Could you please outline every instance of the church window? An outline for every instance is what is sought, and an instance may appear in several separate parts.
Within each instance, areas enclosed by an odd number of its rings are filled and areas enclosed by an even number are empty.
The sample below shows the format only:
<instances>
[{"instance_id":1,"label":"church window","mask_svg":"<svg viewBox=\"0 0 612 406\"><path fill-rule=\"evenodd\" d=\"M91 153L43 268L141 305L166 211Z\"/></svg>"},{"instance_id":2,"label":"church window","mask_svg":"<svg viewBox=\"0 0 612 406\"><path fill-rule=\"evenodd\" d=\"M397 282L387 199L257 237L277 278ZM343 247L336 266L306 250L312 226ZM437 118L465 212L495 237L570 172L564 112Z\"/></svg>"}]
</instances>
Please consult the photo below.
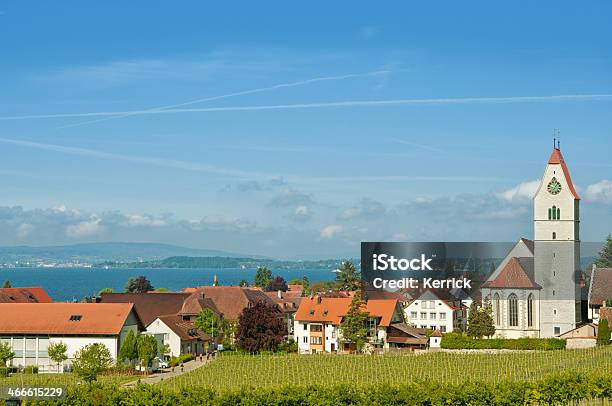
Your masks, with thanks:
<instances>
[{"instance_id":1,"label":"church window","mask_svg":"<svg viewBox=\"0 0 612 406\"><path fill-rule=\"evenodd\" d=\"M494 301L494 308L496 323L498 325L500 325L500 298L498 293L495 293L493 301Z\"/></svg>"},{"instance_id":2,"label":"church window","mask_svg":"<svg viewBox=\"0 0 612 406\"><path fill-rule=\"evenodd\" d=\"M528 295L527 303L528 321L528 325L529 327L533 327L534 306L534 298L533 294Z\"/></svg>"},{"instance_id":3,"label":"church window","mask_svg":"<svg viewBox=\"0 0 612 406\"><path fill-rule=\"evenodd\" d=\"M552 239L555 240L556 238L556 232L553 232L552 235Z\"/></svg>"},{"instance_id":4,"label":"church window","mask_svg":"<svg viewBox=\"0 0 612 406\"><path fill-rule=\"evenodd\" d=\"M560 208L557 208L557 220L560 220L561 219L560 212Z\"/></svg>"},{"instance_id":5,"label":"church window","mask_svg":"<svg viewBox=\"0 0 612 406\"><path fill-rule=\"evenodd\" d=\"M550 207L548 210L548 220L552 220L552 210Z\"/></svg>"},{"instance_id":6,"label":"church window","mask_svg":"<svg viewBox=\"0 0 612 406\"><path fill-rule=\"evenodd\" d=\"M557 210L556 206L553 206L552 209L552 218L553 220L557 220Z\"/></svg>"},{"instance_id":7,"label":"church window","mask_svg":"<svg viewBox=\"0 0 612 406\"><path fill-rule=\"evenodd\" d=\"M509 324L512 328L518 326L518 299L516 295L515 294L511 294L508 298L508 312Z\"/></svg>"}]
</instances>

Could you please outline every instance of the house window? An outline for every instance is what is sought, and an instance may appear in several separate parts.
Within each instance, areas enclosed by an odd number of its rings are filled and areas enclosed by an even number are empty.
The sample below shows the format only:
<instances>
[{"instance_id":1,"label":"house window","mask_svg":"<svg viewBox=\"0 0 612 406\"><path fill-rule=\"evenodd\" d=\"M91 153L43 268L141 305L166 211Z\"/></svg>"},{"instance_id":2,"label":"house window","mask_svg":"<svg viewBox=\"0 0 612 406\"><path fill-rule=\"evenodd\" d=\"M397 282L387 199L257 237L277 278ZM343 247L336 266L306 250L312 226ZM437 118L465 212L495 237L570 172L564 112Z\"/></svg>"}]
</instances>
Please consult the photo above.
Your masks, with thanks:
<instances>
[{"instance_id":1,"label":"house window","mask_svg":"<svg viewBox=\"0 0 612 406\"><path fill-rule=\"evenodd\" d=\"M499 325L500 325L500 297L498 293L495 293L493 303L494 301L494 309L496 324Z\"/></svg>"},{"instance_id":2,"label":"house window","mask_svg":"<svg viewBox=\"0 0 612 406\"><path fill-rule=\"evenodd\" d=\"M508 312L509 324L512 328L518 326L518 299L516 295L515 294L511 294L508 298Z\"/></svg>"},{"instance_id":3,"label":"house window","mask_svg":"<svg viewBox=\"0 0 612 406\"><path fill-rule=\"evenodd\" d=\"M438 328L434 325L431 325L430 328L431 330L435 330Z\"/></svg>"},{"instance_id":4,"label":"house window","mask_svg":"<svg viewBox=\"0 0 612 406\"><path fill-rule=\"evenodd\" d=\"M554 335L558 336L559 334L560 336L560 327L556 326L554 328Z\"/></svg>"},{"instance_id":5,"label":"house window","mask_svg":"<svg viewBox=\"0 0 612 406\"><path fill-rule=\"evenodd\" d=\"M435 320L436 318L436 313L432 312L430 314L430 319Z\"/></svg>"},{"instance_id":6,"label":"house window","mask_svg":"<svg viewBox=\"0 0 612 406\"><path fill-rule=\"evenodd\" d=\"M308 329L308 325L306 322L303 326L304 330L306 331Z\"/></svg>"},{"instance_id":7,"label":"house window","mask_svg":"<svg viewBox=\"0 0 612 406\"><path fill-rule=\"evenodd\" d=\"M528 324L528 327L533 327L534 306L534 298L533 294L529 294L527 301Z\"/></svg>"},{"instance_id":8,"label":"house window","mask_svg":"<svg viewBox=\"0 0 612 406\"><path fill-rule=\"evenodd\" d=\"M425 325L421 325L420 328L425 329L428 327Z\"/></svg>"},{"instance_id":9,"label":"house window","mask_svg":"<svg viewBox=\"0 0 612 406\"><path fill-rule=\"evenodd\" d=\"M322 343L322 337L318 336L313 336L312 338L311 336L310 344L319 345L323 344Z\"/></svg>"},{"instance_id":10,"label":"house window","mask_svg":"<svg viewBox=\"0 0 612 406\"><path fill-rule=\"evenodd\" d=\"M435 301L429 301L429 307L430 309L434 309L435 307Z\"/></svg>"},{"instance_id":11,"label":"house window","mask_svg":"<svg viewBox=\"0 0 612 406\"><path fill-rule=\"evenodd\" d=\"M411 317L412 319L416 319L418 317L418 313L416 311L412 311L414 312L411 312Z\"/></svg>"},{"instance_id":12,"label":"house window","mask_svg":"<svg viewBox=\"0 0 612 406\"><path fill-rule=\"evenodd\" d=\"M427 313L425 312L421 312L420 317L422 319L426 319L427 317Z\"/></svg>"},{"instance_id":13,"label":"house window","mask_svg":"<svg viewBox=\"0 0 612 406\"><path fill-rule=\"evenodd\" d=\"M446 327L445 325L441 325L440 328L440 332L445 333L446 331Z\"/></svg>"},{"instance_id":14,"label":"house window","mask_svg":"<svg viewBox=\"0 0 612 406\"><path fill-rule=\"evenodd\" d=\"M422 309L426 309L427 307L427 303L426 301L422 301L421 303L421 307Z\"/></svg>"},{"instance_id":15,"label":"house window","mask_svg":"<svg viewBox=\"0 0 612 406\"><path fill-rule=\"evenodd\" d=\"M309 337L305 336L303 338L303 343L307 344L308 342L308 338Z\"/></svg>"},{"instance_id":16,"label":"house window","mask_svg":"<svg viewBox=\"0 0 612 406\"><path fill-rule=\"evenodd\" d=\"M446 313L440 313L439 316L440 316L440 320L446 320Z\"/></svg>"},{"instance_id":17,"label":"house window","mask_svg":"<svg viewBox=\"0 0 612 406\"><path fill-rule=\"evenodd\" d=\"M310 328L310 331L313 332L322 332L322 325L318 324L312 324Z\"/></svg>"},{"instance_id":18,"label":"house window","mask_svg":"<svg viewBox=\"0 0 612 406\"><path fill-rule=\"evenodd\" d=\"M336 335L335 330L332 330L331 337L334 338L335 338Z\"/></svg>"}]
</instances>

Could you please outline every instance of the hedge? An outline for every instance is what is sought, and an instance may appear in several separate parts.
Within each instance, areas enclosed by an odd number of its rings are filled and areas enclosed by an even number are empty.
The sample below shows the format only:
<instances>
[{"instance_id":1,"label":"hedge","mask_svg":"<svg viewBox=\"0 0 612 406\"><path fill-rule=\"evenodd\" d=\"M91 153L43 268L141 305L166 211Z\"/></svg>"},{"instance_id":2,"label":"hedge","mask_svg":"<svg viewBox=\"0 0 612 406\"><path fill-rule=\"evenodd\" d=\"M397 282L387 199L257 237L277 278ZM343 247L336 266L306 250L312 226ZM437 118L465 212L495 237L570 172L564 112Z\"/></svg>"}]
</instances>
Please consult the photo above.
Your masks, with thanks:
<instances>
[{"instance_id":1,"label":"hedge","mask_svg":"<svg viewBox=\"0 0 612 406\"><path fill-rule=\"evenodd\" d=\"M180 366L181 363L185 363L186 362L191 361L194 359L193 354L181 354L177 357L172 357L170 361L170 364L176 366Z\"/></svg>"},{"instance_id":2,"label":"hedge","mask_svg":"<svg viewBox=\"0 0 612 406\"><path fill-rule=\"evenodd\" d=\"M566 345L566 340L554 338L529 338L507 339L496 338L488 339L474 339L460 333L447 333L442 338L441 343L441 347L445 349L500 349L523 350L555 350L564 349Z\"/></svg>"},{"instance_id":3,"label":"hedge","mask_svg":"<svg viewBox=\"0 0 612 406\"><path fill-rule=\"evenodd\" d=\"M62 403L38 402L33 404L142 405L160 406L191 405L321 405L395 405L401 404L418 405L483 405L506 406L520 404L564 404L574 401L586 399L612 399L612 373L603 370L601 374L583 374L569 373L548 377L542 380L533 382L515 381L506 381L495 384L469 381L459 385L443 384L430 381L415 382L394 386L383 384L374 385L342 384L330 386L290 386L271 388L256 388L252 387L221 392L216 392L210 388L194 386L179 392L161 388L153 385L140 385L130 389L120 389L115 386L106 386L99 384L76 386L71 387Z\"/></svg>"}]
</instances>

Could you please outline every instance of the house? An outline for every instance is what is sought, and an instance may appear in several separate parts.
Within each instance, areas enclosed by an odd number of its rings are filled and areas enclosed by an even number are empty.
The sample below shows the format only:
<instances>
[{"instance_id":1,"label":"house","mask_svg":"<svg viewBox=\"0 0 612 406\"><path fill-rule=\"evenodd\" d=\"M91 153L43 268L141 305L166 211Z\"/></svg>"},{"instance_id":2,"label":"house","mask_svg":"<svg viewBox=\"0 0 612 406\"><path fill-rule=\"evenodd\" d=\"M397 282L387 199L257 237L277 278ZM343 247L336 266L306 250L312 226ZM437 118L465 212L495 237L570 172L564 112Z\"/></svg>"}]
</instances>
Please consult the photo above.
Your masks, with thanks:
<instances>
[{"instance_id":1,"label":"house","mask_svg":"<svg viewBox=\"0 0 612 406\"><path fill-rule=\"evenodd\" d=\"M251 288L245 288L238 286L201 286L196 288L189 288L183 289L183 292L188 293L200 292L205 298L210 299L218 311L222 313L225 319L232 322L237 322L240 315L245 308L249 307L259 300L271 304L276 303L266 295L262 290Z\"/></svg>"},{"instance_id":2,"label":"house","mask_svg":"<svg viewBox=\"0 0 612 406\"><path fill-rule=\"evenodd\" d=\"M559 336L562 339L566 339L566 349L570 349L589 348L596 346L596 340L598 329L598 325L593 323L588 323L577 326L578 327L565 333Z\"/></svg>"},{"instance_id":3,"label":"house","mask_svg":"<svg viewBox=\"0 0 612 406\"><path fill-rule=\"evenodd\" d=\"M25 287L23 288L0 288L0 303L50 303L53 301L42 287Z\"/></svg>"},{"instance_id":4,"label":"house","mask_svg":"<svg viewBox=\"0 0 612 406\"><path fill-rule=\"evenodd\" d=\"M429 338L429 344L430 348L436 349L437 348L441 348L441 344L442 334L439 330L437 330L433 332Z\"/></svg>"},{"instance_id":5,"label":"house","mask_svg":"<svg viewBox=\"0 0 612 406\"><path fill-rule=\"evenodd\" d=\"M154 335L163 345L168 344L171 353L163 355L177 356L181 354L203 354L209 351L213 342L212 338L209 335L195 327L194 322L185 320L179 315L168 315L161 316L156 319L147 327L146 334Z\"/></svg>"},{"instance_id":6,"label":"house","mask_svg":"<svg viewBox=\"0 0 612 406\"><path fill-rule=\"evenodd\" d=\"M427 349L428 340L426 333L427 329L423 329L412 326L405 323L394 323L389 326L387 330L387 341L389 345L389 349L397 351L412 351L416 349Z\"/></svg>"},{"instance_id":7,"label":"house","mask_svg":"<svg viewBox=\"0 0 612 406\"><path fill-rule=\"evenodd\" d=\"M294 338L298 345L299 353L342 352L351 351L355 348L352 343L344 341L341 336L340 326L343 318L347 313L352 301L352 297L327 297L319 295L308 298L303 298L295 315L294 332ZM403 323L403 316L401 308L396 300L368 300L364 311L370 315L367 323L370 344L378 348L388 348L387 329L392 323Z\"/></svg>"},{"instance_id":8,"label":"house","mask_svg":"<svg viewBox=\"0 0 612 406\"><path fill-rule=\"evenodd\" d=\"M467 310L463 305L456 306L453 302L452 298L444 299L444 292L426 289L404 308L404 315L407 323L422 329L438 330L444 333L464 328L461 324L466 318Z\"/></svg>"},{"instance_id":9,"label":"house","mask_svg":"<svg viewBox=\"0 0 612 406\"><path fill-rule=\"evenodd\" d=\"M600 316L600 309L605 306L607 300L612 300L612 268L598 268L593 265L588 292L588 318L595 323L598 323Z\"/></svg>"},{"instance_id":10,"label":"house","mask_svg":"<svg viewBox=\"0 0 612 406\"><path fill-rule=\"evenodd\" d=\"M10 343L15 356L11 362L12 366L22 366L37 365L41 371L56 371L56 365L49 359L47 350L50 344L60 342L66 343L68 360L64 365L69 365L77 352L86 345L97 343L105 345L113 358L117 358L120 346L130 330L137 333L145 329L132 304L124 303L111 304L75 303L2 303L0 307L0 342Z\"/></svg>"},{"instance_id":11,"label":"house","mask_svg":"<svg viewBox=\"0 0 612 406\"><path fill-rule=\"evenodd\" d=\"M179 292L158 292L154 293L102 293L100 297L100 303L133 303L135 310L146 327L158 317L162 315L178 314L182 309L186 299L191 295L191 293Z\"/></svg>"},{"instance_id":12,"label":"house","mask_svg":"<svg viewBox=\"0 0 612 406\"><path fill-rule=\"evenodd\" d=\"M273 292L264 292L269 299L276 303L279 308L283 313L287 324L288 336L293 337L294 321L294 316L302 299L301 295L302 293L302 285L289 285L289 289L285 292L281 291Z\"/></svg>"}]
</instances>

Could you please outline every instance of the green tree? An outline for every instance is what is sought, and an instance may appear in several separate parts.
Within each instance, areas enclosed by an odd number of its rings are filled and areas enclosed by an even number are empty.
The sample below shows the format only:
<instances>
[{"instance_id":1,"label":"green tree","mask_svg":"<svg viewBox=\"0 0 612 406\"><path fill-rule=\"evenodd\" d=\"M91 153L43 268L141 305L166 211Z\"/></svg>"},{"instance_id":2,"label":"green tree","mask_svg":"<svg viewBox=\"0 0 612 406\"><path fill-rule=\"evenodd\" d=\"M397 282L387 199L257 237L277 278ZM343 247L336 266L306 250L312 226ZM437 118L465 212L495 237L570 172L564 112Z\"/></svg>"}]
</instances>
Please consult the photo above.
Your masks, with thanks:
<instances>
[{"instance_id":1,"label":"green tree","mask_svg":"<svg viewBox=\"0 0 612 406\"><path fill-rule=\"evenodd\" d=\"M103 293L113 293L116 291L112 288L109 287L101 289L98 293L97 296L102 296Z\"/></svg>"},{"instance_id":2,"label":"green tree","mask_svg":"<svg viewBox=\"0 0 612 406\"><path fill-rule=\"evenodd\" d=\"M146 367L150 366L151 362L158 354L158 350L157 341L153 335L146 335L141 335L137 341L138 353L138 359L140 360L141 366Z\"/></svg>"},{"instance_id":3,"label":"green tree","mask_svg":"<svg viewBox=\"0 0 612 406\"><path fill-rule=\"evenodd\" d=\"M57 366L58 372L60 372L60 364L68 359L67 352L67 345L62 342L53 343L49 344L48 349L48 355L51 360L55 362Z\"/></svg>"},{"instance_id":4,"label":"green tree","mask_svg":"<svg viewBox=\"0 0 612 406\"><path fill-rule=\"evenodd\" d=\"M596 340L598 345L609 345L610 343L611 337L611 333L609 325L607 319L601 319L599 323L598 329L597 338Z\"/></svg>"},{"instance_id":5,"label":"green tree","mask_svg":"<svg viewBox=\"0 0 612 406\"><path fill-rule=\"evenodd\" d=\"M246 279L242 279L239 284L239 286L244 288L245 287L249 287L249 283Z\"/></svg>"},{"instance_id":6,"label":"green tree","mask_svg":"<svg viewBox=\"0 0 612 406\"><path fill-rule=\"evenodd\" d=\"M135 334L133 330L130 330L124 339L121 345L118 356L120 361L126 362L125 361L129 362L132 367L134 366L134 362L138 359L138 341L139 335Z\"/></svg>"},{"instance_id":7,"label":"green tree","mask_svg":"<svg viewBox=\"0 0 612 406\"><path fill-rule=\"evenodd\" d=\"M144 293L155 290L154 289L149 280L144 276L140 276L136 278L129 278L128 282L126 283L125 290L126 293Z\"/></svg>"},{"instance_id":8,"label":"green tree","mask_svg":"<svg viewBox=\"0 0 612 406\"><path fill-rule=\"evenodd\" d=\"M493 316L493 311L491 303L487 300L483 303L475 300L471 304L469 308L467 332L468 336L479 339L485 336L489 337L494 335L495 331Z\"/></svg>"},{"instance_id":9,"label":"green tree","mask_svg":"<svg viewBox=\"0 0 612 406\"><path fill-rule=\"evenodd\" d=\"M612 268L612 236L610 233L606 239L606 243L605 245L599 254L598 258L594 262L598 268Z\"/></svg>"},{"instance_id":10,"label":"green tree","mask_svg":"<svg viewBox=\"0 0 612 406\"><path fill-rule=\"evenodd\" d=\"M6 366L7 362L8 362L14 358L15 354L12 350L10 345L9 343L3 342L4 343L0 343L0 367L2 367Z\"/></svg>"},{"instance_id":11,"label":"green tree","mask_svg":"<svg viewBox=\"0 0 612 406\"><path fill-rule=\"evenodd\" d=\"M214 339L216 337L220 334L220 330L221 324L218 316L209 308L205 308L200 311L194 323L195 326L200 330L204 332Z\"/></svg>"},{"instance_id":12,"label":"green tree","mask_svg":"<svg viewBox=\"0 0 612 406\"><path fill-rule=\"evenodd\" d=\"M104 344L98 343L94 343L85 346L76 353L74 361L72 363L72 369L75 374L89 384L97 380L98 375L107 369L112 365L113 359L108 349Z\"/></svg>"},{"instance_id":13,"label":"green tree","mask_svg":"<svg viewBox=\"0 0 612 406\"><path fill-rule=\"evenodd\" d=\"M365 303L362 297L362 293L359 289L354 295L346 315L343 317L340 328L344 340L355 344L359 352L363 346L367 341L367 337L368 333L366 325L368 318L368 313L364 311Z\"/></svg>"},{"instance_id":14,"label":"green tree","mask_svg":"<svg viewBox=\"0 0 612 406\"><path fill-rule=\"evenodd\" d=\"M358 290L360 287L360 274L355 267L351 260L346 260L348 261L343 261L341 267L337 270L336 275L336 283L339 290L349 290L347 291Z\"/></svg>"},{"instance_id":15,"label":"green tree","mask_svg":"<svg viewBox=\"0 0 612 406\"><path fill-rule=\"evenodd\" d=\"M266 267L261 266L257 268L254 280L254 284L256 287L265 288L267 287L269 283L272 278L272 272Z\"/></svg>"},{"instance_id":16,"label":"green tree","mask_svg":"<svg viewBox=\"0 0 612 406\"><path fill-rule=\"evenodd\" d=\"M11 288L11 285L9 280L5 280L2 286L2 288Z\"/></svg>"}]
</instances>

